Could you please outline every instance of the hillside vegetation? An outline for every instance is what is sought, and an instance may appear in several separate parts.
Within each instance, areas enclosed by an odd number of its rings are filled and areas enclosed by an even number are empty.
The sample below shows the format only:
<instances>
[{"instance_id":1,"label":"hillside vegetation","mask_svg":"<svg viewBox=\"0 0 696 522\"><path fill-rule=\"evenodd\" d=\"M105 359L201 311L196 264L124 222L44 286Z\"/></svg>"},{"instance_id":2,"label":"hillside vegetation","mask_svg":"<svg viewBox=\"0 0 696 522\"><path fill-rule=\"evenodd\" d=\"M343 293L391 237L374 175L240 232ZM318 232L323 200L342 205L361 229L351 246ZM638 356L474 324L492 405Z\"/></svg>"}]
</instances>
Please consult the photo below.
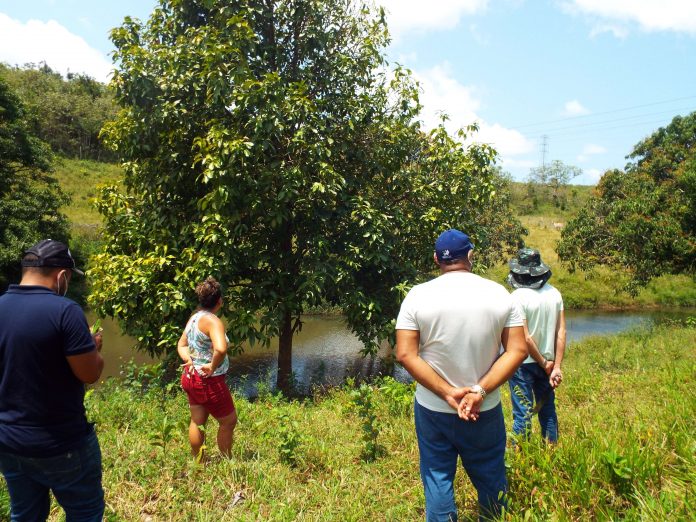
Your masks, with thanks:
<instances>
[{"instance_id":1,"label":"hillside vegetation","mask_svg":"<svg viewBox=\"0 0 696 522\"><path fill-rule=\"evenodd\" d=\"M696 111L686 116L675 116L669 124L658 129L636 145L626 158L630 161L623 170L613 169L605 172L596 187L593 195L564 229L557 250L560 257L571 266L588 271L598 266L608 266L629 274L631 285L637 287L654 278L666 274L690 274L696 278Z\"/></svg>"},{"instance_id":2,"label":"hillside vegetation","mask_svg":"<svg viewBox=\"0 0 696 522\"><path fill-rule=\"evenodd\" d=\"M123 175L122 169L117 164L88 160L82 160L66 158L62 158L55 164L55 175L59 182L62 189L71 196L71 203L62 209L70 220L74 234L80 235L98 228L101 222L101 218L95 207L94 202L99 187L103 185L120 185Z\"/></svg>"},{"instance_id":3,"label":"hillside vegetation","mask_svg":"<svg viewBox=\"0 0 696 522\"><path fill-rule=\"evenodd\" d=\"M108 86L85 75L69 73L66 78L45 64L28 64L23 67L14 67L0 62L0 75L20 97L26 110L25 119L28 127L34 136L49 144L54 153L71 157L109 161L115 156L105 148L99 137L100 130L106 121L115 117L118 109L111 90Z\"/></svg>"},{"instance_id":4,"label":"hillside vegetation","mask_svg":"<svg viewBox=\"0 0 696 522\"><path fill-rule=\"evenodd\" d=\"M572 273L559 260L555 248L561 236L561 229L554 227L555 223L565 223L566 216L558 214L520 216L522 223L529 231L526 241L527 245L540 250L543 261L551 267L553 275L550 282L560 290L567 308L600 309L624 309L665 306L678 306L691 307L696 306L696 283L690 275L666 275L656 278L640 289L635 297L630 295L626 288L629 282L629 275L610 268L600 267L590 272L576 271ZM489 270L485 275L493 280L503 283L508 273L507 265L500 265Z\"/></svg>"},{"instance_id":5,"label":"hillside vegetation","mask_svg":"<svg viewBox=\"0 0 696 522\"><path fill-rule=\"evenodd\" d=\"M601 267L590 272L577 271L572 273L561 263L555 251L556 246L561 236L561 229L575 214L576 210L590 198L593 188L588 186L569 186L566 190L566 203L562 209L541 198L533 203L534 196L527 184L512 182L510 188L512 205L529 234L526 238L526 244L540 250L543 260L552 267L553 276L550 282L561 290L567 308L610 309L623 309L667 306L696 307L696 281L689 275L663 276L651 281L633 297L624 289L629 281L628 275L612 269ZM123 170L117 165L94 161L63 158L57 166L55 174L61 186L72 198L72 202L63 209L71 222L74 240L79 248L88 252L93 250L93 244L99 240L98 230L100 216L93 205L98 186L108 184L120 184ZM503 284L508 272L506 264L501 264L486 271L484 275Z\"/></svg>"}]
</instances>

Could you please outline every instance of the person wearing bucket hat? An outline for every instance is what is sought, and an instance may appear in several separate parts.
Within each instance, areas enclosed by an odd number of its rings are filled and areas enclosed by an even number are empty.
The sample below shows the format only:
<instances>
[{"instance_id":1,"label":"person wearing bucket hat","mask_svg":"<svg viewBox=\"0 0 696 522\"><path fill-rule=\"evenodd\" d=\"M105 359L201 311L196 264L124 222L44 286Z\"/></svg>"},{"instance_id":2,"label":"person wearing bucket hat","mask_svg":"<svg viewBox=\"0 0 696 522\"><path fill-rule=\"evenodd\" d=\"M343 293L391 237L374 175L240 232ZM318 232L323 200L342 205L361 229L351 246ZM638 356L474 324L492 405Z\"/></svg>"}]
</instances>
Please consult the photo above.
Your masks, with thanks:
<instances>
[{"instance_id":1,"label":"person wearing bucket hat","mask_svg":"<svg viewBox=\"0 0 696 522\"><path fill-rule=\"evenodd\" d=\"M427 520L457 520L453 484L459 457L477 492L481 517L496 517L504 507L507 488L504 459L506 438L499 388L514 372L527 355L521 317L508 291L502 286L472 273L473 245L468 235L456 229L450 229L440 234L435 244L434 261L439 266L440 276L430 281L413 287L403 301L396 323L397 359L417 382L414 409L414 418L419 449L420 471L424 488ZM500 354L500 344L505 350Z\"/></svg>"},{"instance_id":2,"label":"person wearing bucket hat","mask_svg":"<svg viewBox=\"0 0 696 522\"><path fill-rule=\"evenodd\" d=\"M27 249L21 261L22 278L19 284L10 285L6 293L0 297L0 471L4 474L10 498L11 520L46 520L49 513L51 491L66 513L67 520L102 520L105 505L102 484L101 453L93 425L87 422L84 405L85 383L93 383L100 377L104 364L101 354L101 333L92 334L82 309L65 296L73 273L81 274L66 244L48 238Z\"/></svg>"},{"instance_id":3,"label":"person wearing bucket hat","mask_svg":"<svg viewBox=\"0 0 696 522\"><path fill-rule=\"evenodd\" d=\"M524 288L539 289L546 283L551 276L551 271L550 267L541 261L540 253L536 250L528 248L523 248L518 251L518 257L511 259L509 263L510 271L508 278L508 283L514 288Z\"/></svg>"},{"instance_id":4,"label":"person wearing bucket hat","mask_svg":"<svg viewBox=\"0 0 696 522\"><path fill-rule=\"evenodd\" d=\"M560 292L548 282L552 270L542 262L539 251L531 248L523 248L518 251L518 255L509 262L510 271L507 281L514 290L512 295L524 318L524 330L529 356L510 379L513 425L513 434L527 437L531 430L531 422L533 415L537 413L542 435L548 442L555 443L558 438L558 421L555 406L555 390L561 383L563 378L561 367L565 350L566 333L563 300Z\"/></svg>"}]
</instances>

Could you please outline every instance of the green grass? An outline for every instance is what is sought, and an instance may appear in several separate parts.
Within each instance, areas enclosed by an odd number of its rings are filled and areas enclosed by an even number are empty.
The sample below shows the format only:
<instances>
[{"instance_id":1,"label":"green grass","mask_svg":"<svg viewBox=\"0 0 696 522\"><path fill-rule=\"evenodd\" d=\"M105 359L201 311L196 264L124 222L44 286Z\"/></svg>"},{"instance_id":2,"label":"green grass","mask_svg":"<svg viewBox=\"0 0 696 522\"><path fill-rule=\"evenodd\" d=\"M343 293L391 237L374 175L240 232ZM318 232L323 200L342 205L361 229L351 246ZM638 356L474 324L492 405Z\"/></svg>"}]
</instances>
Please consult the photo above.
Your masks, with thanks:
<instances>
[{"instance_id":1,"label":"green grass","mask_svg":"<svg viewBox=\"0 0 696 522\"><path fill-rule=\"evenodd\" d=\"M411 388L395 382L371 390L381 452L374 462L363 461L365 418L360 416L353 385L335 389L302 402L284 400L267 393L254 402L236 397L239 421L231 460L223 460L212 449L209 462L197 466L190 456L185 428L188 418L186 400L177 385L169 396L156 389L144 393L110 379L87 397L88 418L95 421L102 448L108 520L171 520L204 521L232 520L313 521L423 520L424 499L418 472L418 454L410 406ZM693 429L696 405L694 384L696 329L692 326L662 326L611 337L593 338L569 347L564 382L556 395L561 428L560 443L552 448L540 441L536 423L530 442L507 452L511 512L507 520L688 520L696 510L696 436ZM476 515L475 494L464 472L457 472L456 497L462 520L472 520ZM502 388L506 422L510 427L509 392ZM212 420L207 428L208 441L214 441L216 426ZM7 494L0 488L0 510L7 510ZM51 520L59 520L60 511L54 504ZM245 497L234 505L237 493Z\"/></svg>"},{"instance_id":2,"label":"green grass","mask_svg":"<svg viewBox=\"0 0 696 522\"><path fill-rule=\"evenodd\" d=\"M71 196L72 200L71 204L62 210L66 213L72 224L73 232L79 234L98 227L101 222L101 218L94 206L94 201L100 185L120 184L123 177L123 172L121 167L115 164L86 160L80 160L65 158L60 158L56 166L54 175L58 180L61 188Z\"/></svg>"},{"instance_id":3,"label":"green grass","mask_svg":"<svg viewBox=\"0 0 696 522\"><path fill-rule=\"evenodd\" d=\"M54 175L62 189L71 196L70 204L61 209L67 216L71 225L71 235L70 246L79 266L83 268L88 267L88 259L99 250L102 244L101 223L101 217L95 207L95 199L98 194L99 187L105 185L121 185L123 177L123 171L121 167L115 164L101 162L89 160L79 160L60 157L56 161ZM71 284L68 296L84 306L88 290L87 281L83 278L76 278Z\"/></svg>"},{"instance_id":4,"label":"green grass","mask_svg":"<svg viewBox=\"0 0 696 522\"><path fill-rule=\"evenodd\" d=\"M531 509L543 521L560 514L561 519L586 520L687 520L696 508L694 492L696 439L693 429L693 419L696 412L696 394L694 387L696 329L660 327L612 337L597 337L578 344L570 350L564 382L565 388L559 392L559 415L563 438L558 448L550 450L536 439L511 458L511 481L517 484L513 494L516 510Z\"/></svg>"}]
</instances>

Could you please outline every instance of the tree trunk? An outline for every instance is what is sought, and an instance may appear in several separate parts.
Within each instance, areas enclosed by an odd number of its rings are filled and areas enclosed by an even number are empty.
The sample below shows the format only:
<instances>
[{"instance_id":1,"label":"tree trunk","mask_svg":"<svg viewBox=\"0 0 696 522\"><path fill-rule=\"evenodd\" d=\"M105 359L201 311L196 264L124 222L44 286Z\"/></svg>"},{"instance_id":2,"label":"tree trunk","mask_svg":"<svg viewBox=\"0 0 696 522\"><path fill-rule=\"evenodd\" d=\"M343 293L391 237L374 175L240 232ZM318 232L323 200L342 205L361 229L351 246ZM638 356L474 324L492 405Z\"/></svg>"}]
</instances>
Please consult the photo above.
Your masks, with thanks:
<instances>
[{"instance_id":1,"label":"tree trunk","mask_svg":"<svg viewBox=\"0 0 696 522\"><path fill-rule=\"evenodd\" d=\"M289 396L292 391L291 379L292 369L292 343L293 337L292 320L290 312L286 311L284 315L283 322L280 332L279 341L277 384L277 389L281 391L284 395Z\"/></svg>"},{"instance_id":2,"label":"tree trunk","mask_svg":"<svg viewBox=\"0 0 696 522\"><path fill-rule=\"evenodd\" d=\"M292 301L291 296L295 295L297 291L295 287L296 280L293 276L296 272L295 262L293 258L293 221L286 221L284 225L282 235L280 239L280 254L283 273L289 275L282 285L284 296L288 296L284 308L282 322L279 335L278 369L277 378L277 389L287 397L293 392L291 379L292 369L292 345L294 330L292 323L293 309L287 304ZM292 215L292 211L288 211L288 215Z\"/></svg>"}]
</instances>

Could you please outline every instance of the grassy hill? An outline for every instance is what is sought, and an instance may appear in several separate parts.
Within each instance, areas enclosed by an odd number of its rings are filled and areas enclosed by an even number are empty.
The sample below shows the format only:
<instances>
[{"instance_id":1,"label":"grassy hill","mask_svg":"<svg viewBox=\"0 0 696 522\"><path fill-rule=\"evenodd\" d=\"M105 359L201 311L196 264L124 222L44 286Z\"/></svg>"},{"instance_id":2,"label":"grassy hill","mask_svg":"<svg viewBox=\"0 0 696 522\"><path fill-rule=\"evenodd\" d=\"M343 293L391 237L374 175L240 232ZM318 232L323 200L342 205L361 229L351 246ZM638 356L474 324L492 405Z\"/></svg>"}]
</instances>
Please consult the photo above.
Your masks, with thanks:
<instances>
[{"instance_id":1,"label":"grassy hill","mask_svg":"<svg viewBox=\"0 0 696 522\"><path fill-rule=\"evenodd\" d=\"M552 267L553 275L551 282L562 292L567 308L585 308L618 309L666 306L696 306L696 281L690 276L663 276L651 282L634 297L623 290L627 282L627 275L613 269L601 268L591 273L578 272L570 273L560 262L554 251L563 227L591 195L593 188L586 186L569 186L563 195L563 203L557 207L551 204L548 195L531 193L527 184L512 182L511 187L512 201L520 219L529 231L526 244L541 251L543 260ZM117 165L92 161L63 159L55 170L61 185L72 197L72 203L64 209L72 223L73 239L79 250L89 253L99 239L98 228L101 218L92 204L99 185L120 183L123 175L122 169ZM489 269L484 275L502 283L507 275L507 265L503 264Z\"/></svg>"},{"instance_id":2,"label":"grassy hill","mask_svg":"<svg viewBox=\"0 0 696 522\"><path fill-rule=\"evenodd\" d=\"M61 158L55 168L55 176L58 180L62 189L73 197L71 204L63 209L70 220L73 228L73 233L78 235L98 227L102 219L94 206L94 199L97 194L97 190L100 185L120 184L123 177L123 172L120 166L114 164L88 160L81 160Z\"/></svg>"}]
</instances>

